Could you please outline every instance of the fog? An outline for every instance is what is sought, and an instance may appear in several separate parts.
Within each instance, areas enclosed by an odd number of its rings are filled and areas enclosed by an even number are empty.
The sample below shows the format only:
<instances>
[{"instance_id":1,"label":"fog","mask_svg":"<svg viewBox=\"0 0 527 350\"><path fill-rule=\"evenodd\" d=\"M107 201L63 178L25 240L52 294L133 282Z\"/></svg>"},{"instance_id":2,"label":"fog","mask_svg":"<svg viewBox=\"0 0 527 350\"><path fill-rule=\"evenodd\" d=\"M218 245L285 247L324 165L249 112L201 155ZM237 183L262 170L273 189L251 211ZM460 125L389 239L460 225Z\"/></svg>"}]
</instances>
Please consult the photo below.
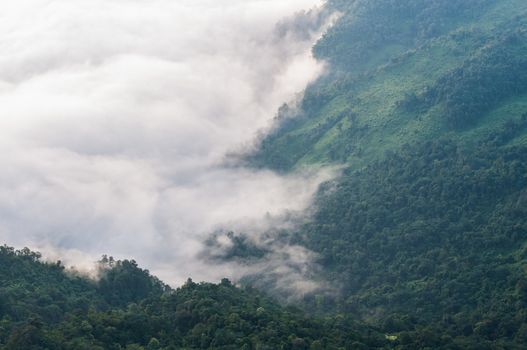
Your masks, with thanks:
<instances>
[{"instance_id":1,"label":"fog","mask_svg":"<svg viewBox=\"0 0 527 350\"><path fill-rule=\"evenodd\" d=\"M289 212L302 211L308 207L319 183L332 176L331 171L307 171L282 176L266 170L256 170L233 165L226 155L247 152L254 144L257 133L268 128L280 104L298 98L303 89L323 72L324 66L311 57L310 49L324 29L317 7L321 1L309 0L19 0L0 3L0 160L3 170L0 174L0 241L9 245L38 249L49 258L88 269L103 253L119 258L133 258L169 283L177 285L190 276L196 280L215 281L223 277L239 278L247 268L234 263L212 264L201 257L206 237L217 230L252 226L256 234ZM310 254L297 247L290 247L299 254L280 255L301 265L309 265Z\"/></svg>"}]
</instances>

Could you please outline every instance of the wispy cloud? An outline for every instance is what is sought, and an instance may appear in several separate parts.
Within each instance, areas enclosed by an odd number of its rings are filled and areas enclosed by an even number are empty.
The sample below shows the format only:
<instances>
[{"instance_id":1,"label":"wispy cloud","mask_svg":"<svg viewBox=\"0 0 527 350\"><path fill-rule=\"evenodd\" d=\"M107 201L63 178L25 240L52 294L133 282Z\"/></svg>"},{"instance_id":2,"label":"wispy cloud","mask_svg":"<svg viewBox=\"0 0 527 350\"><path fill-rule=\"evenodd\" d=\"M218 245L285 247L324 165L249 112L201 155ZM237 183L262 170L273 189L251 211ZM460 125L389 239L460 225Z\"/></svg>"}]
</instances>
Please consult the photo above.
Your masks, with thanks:
<instances>
[{"instance_id":1,"label":"wispy cloud","mask_svg":"<svg viewBox=\"0 0 527 350\"><path fill-rule=\"evenodd\" d=\"M311 57L310 48L320 34L321 24L316 12L299 14L299 10L312 8L321 2L314 0L21 0L0 3L0 160L3 170L0 174L0 239L10 245L40 247L50 254L53 250L77 263L108 253L120 257L133 257L171 283L178 283L190 276L208 280L235 275L230 265L213 267L198 258L205 236L214 230L241 222L256 222L268 213L278 216L289 210L303 210L309 203L319 182L328 178L328 173L281 176L274 173L224 165L226 155L250 144L258 130L267 128L280 104L291 99L322 72L324 66Z\"/></svg>"}]
</instances>

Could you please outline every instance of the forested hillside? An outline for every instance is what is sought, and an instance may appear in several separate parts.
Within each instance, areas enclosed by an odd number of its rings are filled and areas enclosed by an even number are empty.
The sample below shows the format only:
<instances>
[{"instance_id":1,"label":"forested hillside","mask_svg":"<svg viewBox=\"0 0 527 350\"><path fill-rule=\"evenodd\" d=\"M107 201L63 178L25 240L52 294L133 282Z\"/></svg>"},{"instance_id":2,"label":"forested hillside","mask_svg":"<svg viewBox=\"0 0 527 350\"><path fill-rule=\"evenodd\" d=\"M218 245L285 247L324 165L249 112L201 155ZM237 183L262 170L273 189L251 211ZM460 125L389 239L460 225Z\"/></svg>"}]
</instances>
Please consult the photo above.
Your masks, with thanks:
<instances>
[{"instance_id":1,"label":"forested hillside","mask_svg":"<svg viewBox=\"0 0 527 350\"><path fill-rule=\"evenodd\" d=\"M506 142L527 125L510 124L510 128L470 151L450 139L441 139L410 146L358 171L349 173L319 201L319 209L313 222L298 232L298 240L321 255L320 263L330 272L333 283L341 286L342 296L336 303L341 309L379 326L387 333L397 332L402 339L409 339L407 332L427 334L422 338L423 344L431 347L450 346L485 348L500 345L507 348L519 347L526 342L527 320L527 254L527 147L517 146L501 149L497 146Z\"/></svg>"},{"instance_id":2,"label":"forested hillside","mask_svg":"<svg viewBox=\"0 0 527 350\"><path fill-rule=\"evenodd\" d=\"M306 307L323 313L340 312L351 315L396 337L399 347L407 349L435 348L456 349L523 349L527 339L527 2L515 0L431 1L394 1L384 0L330 1L328 6L341 12L342 17L314 48L315 55L329 63L327 75L308 88L298 110L284 105L277 117L275 130L262 143L260 150L250 157L253 164L285 171L313 164L344 164L346 169L340 179L322 186L316 201L316 212L312 220L291 234L291 241L317 252L326 279L341 292L338 296L320 294L305 300Z\"/></svg>"},{"instance_id":3,"label":"forested hillside","mask_svg":"<svg viewBox=\"0 0 527 350\"><path fill-rule=\"evenodd\" d=\"M194 283L190 279L180 288L174 291L141 268L133 261L116 261L105 257L99 263L99 277L97 281L80 276L74 271L68 271L59 263L42 263L38 253L25 249L18 251L3 245L0 250L0 349L12 350L63 349L79 350L118 349L138 350L143 349L322 349L353 348L387 348L388 342L384 335L370 328L361 326L344 316L319 318L308 317L298 308L280 306L255 290L237 288L225 279L220 284Z\"/></svg>"},{"instance_id":4,"label":"forested hillside","mask_svg":"<svg viewBox=\"0 0 527 350\"><path fill-rule=\"evenodd\" d=\"M527 4L522 0L424 1L377 1L329 1L327 6L343 13L341 18L318 43L314 48L315 56L330 63L326 75L308 88L298 110L284 107L279 114L274 132L263 141L260 149L252 158L254 164L284 170L315 163L346 162L358 168L383 157L386 151L396 151L404 145L448 135L463 142L472 143L483 138L497 126L512 118L517 118L527 111L527 68Z\"/></svg>"}]
</instances>

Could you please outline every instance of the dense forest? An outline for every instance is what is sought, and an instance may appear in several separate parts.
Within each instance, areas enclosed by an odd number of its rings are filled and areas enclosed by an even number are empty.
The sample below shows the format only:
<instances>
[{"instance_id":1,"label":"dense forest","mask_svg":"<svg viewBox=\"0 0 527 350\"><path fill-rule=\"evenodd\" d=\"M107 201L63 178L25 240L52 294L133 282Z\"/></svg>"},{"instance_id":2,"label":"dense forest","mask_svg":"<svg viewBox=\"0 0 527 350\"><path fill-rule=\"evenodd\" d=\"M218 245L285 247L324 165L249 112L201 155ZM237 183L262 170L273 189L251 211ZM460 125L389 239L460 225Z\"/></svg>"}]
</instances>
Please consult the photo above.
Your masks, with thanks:
<instances>
[{"instance_id":1,"label":"dense forest","mask_svg":"<svg viewBox=\"0 0 527 350\"><path fill-rule=\"evenodd\" d=\"M500 149L500 145L527 128L527 113L520 122L508 124L506 128L470 151L449 139L440 139L406 147L399 152L387 155L385 159L343 177L338 184L319 199L320 207L313 222L298 232L298 240L321 255L320 262L331 274L331 279L342 287L341 299L336 302L338 308L347 313L359 315L382 328L387 333L397 332L401 339L421 338L422 346L438 347L455 345L459 347L490 348L498 345L508 348L519 347L527 341L527 281L526 277L527 260L527 147L517 146Z\"/></svg>"},{"instance_id":2,"label":"dense forest","mask_svg":"<svg viewBox=\"0 0 527 350\"><path fill-rule=\"evenodd\" d=\"M389 342L383 334L369 327L359 325L346 316L322 317L310 317L297 308L280 306L261 293L251 288L238 288L225 278L220 284L196 283L189 279L181 288L173 290L141 268L133 261L116 261L105 256L99 263L99 275L97 280L81 276L73 270L66 269L60 262L52 263L41 262L39 254L28 249L17 250L3 245L0 250L0 349L12 350L63 349L79 350L116 349L138 350L143 349L293 349L388 348Z\"/></svg>"},{"instance_id":3,"label":"dense forest","mask_svg":"<svg viewBox=\"0 0 527 350\"><path fill-rule=\"evenodd\" d=\"M291 244L300 244L319 254L318 263L322 268L321 278L339 289L338 295L321 292L303 299L304 308L323 314L338 312L349 315L396 337L400 347L406 349L523 349L527 343L527 37L527 3L513 0L435 1L335 1L326 4L341 12L342 18L315 46L314 55L329 62L331 68L324 77L309 87L299 109L283 106L276 119L276 127L250 159L254 164L286 172L313 164L345 164L345 172L336 180L323 185L318 194L312 219L289 234Z\"/></svg>"},{"instance_id":4,"label":"dense forest","mask_svg":"<svg viewBox=\"0 0 527 350\"><path fill-rule=\"evenodd\" d=\"M299 108L284 106L278 113L274 130L262 141L260 149L249 157L253 165L287 171L316 163L347 163L360 167L384 157L386 151L397 151L404 145L441 137L447 134L464 142L471 142L484 136L512 116L500 112L500 108L508 106L515 109L513 115L525 113L527 38L527 4L521 0L427 1L329 1L327 6L342 13L342 17L314 47L315 56L330 63L326 75L307 88ZM475 138L471 130L478 133Z\"/></svg>"}]
</instances>

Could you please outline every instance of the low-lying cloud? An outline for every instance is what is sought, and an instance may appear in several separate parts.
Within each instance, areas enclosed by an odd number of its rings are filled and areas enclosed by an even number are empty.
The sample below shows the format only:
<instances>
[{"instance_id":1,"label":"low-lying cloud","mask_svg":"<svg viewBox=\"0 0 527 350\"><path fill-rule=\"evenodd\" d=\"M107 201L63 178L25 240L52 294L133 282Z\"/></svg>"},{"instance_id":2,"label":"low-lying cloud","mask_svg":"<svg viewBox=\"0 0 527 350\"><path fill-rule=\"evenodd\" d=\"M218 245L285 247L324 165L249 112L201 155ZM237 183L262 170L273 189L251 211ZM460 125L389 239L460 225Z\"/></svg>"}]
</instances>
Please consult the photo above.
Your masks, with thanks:
<instances>
[{"instance_id":1,"label":"low-lying cloud","mask_svg":"<svg viewBox=\"0 0 527 350\"><path fill-rule=\"evenodd\" d=\"M69 257L72 263L92 262L104 252L120 258L134 258L170 283L180 283L190 276L198 280L215 280L224 276L240 277L232 263L214 267L199 257L206 236L219 229L258 222L265 217L279 217L289 211L301 211L307 207L319 183L330 176L328 172L309 173L281 176L269 171L224 165L227 154L240 151L252 143L258 131L267 128L281 103L292 99L323 71L323 65L311 58L310 49L322 29L316 10L301 14L297 11L320 5L318 0L20 0L0 3L0 160L3 170L0 174L0 239L7 244L42 249L45 255Z\"/></svg>"}]
</instances>

